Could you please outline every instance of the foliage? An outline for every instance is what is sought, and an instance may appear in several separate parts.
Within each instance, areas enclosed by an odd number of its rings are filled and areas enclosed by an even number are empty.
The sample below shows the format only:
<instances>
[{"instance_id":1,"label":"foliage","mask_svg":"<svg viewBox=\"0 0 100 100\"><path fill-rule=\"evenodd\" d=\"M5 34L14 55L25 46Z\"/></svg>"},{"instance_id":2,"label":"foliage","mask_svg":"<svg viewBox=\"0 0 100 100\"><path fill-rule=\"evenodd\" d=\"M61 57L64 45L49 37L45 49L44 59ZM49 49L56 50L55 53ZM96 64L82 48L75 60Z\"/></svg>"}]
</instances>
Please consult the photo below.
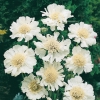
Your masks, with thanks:
<instances>
[{"instance_id":1,"label":"foliage","mask_svg":"<svg viewBox=\"0 0 100 100\"><path fill-rule=\"evenodd\" d=\"M90 5L89 3L89 8L92 9L90 13L91 15L90 14L89 19L90 22L93 26L94 28L95 26L95 30L98 34L98 38L97 38L99 43L100 39L100 33L99 35L100 29L100 22L99 18L100 14L99 7L100 9L100 0L96 0L95 2L95 0L91 0Z\"/></svg>"}]
</instances>

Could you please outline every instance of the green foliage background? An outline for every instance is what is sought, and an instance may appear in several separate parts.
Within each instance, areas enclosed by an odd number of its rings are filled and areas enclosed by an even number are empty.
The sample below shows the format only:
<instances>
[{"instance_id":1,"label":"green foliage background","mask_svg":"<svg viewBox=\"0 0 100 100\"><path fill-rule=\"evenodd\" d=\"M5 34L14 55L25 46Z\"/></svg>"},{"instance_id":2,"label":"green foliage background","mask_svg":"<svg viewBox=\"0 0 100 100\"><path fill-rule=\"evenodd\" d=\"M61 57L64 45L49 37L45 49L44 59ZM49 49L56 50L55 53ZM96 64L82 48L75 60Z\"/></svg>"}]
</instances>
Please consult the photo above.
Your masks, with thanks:
<instances>
[{"instance_id":1,"label":"green foliage background","mask_svg":"<svg viewBox=\"0 0 100 100\"><path fill-rule=\"evenodd\" d=\"M69 9L72 11L72 15L74 15L74 18L67 20L69 21L67 25L67 26L70 24L82 21L88 24L91 24L94 29L94 31L98 33L97 42L97 44L89 48L90 51L91 49L92 60L94 63L94 67L92 72L88 74L84 74L83 72L82 76L84 80L93 85L96 97L97 97L97 100L100 100L99 96L98 98L98 94L100 91L100 87L98 84L99 81L100 83L100 64L99 66L100 61L98 59L100 56L100 33L99 35L100 29L100 17L99 19L100 13L100 9L99 11L100 5L100 0L0 0L0 19L1 29L7 29L7 34L3 36L3 41L0 41L0 81L0 86L10 86L9 96L9 100L11 99L12 100L12 97L19 91L18 86L19 82L17 79L20 77L15 78L10 76L11 75L6 75L4 72L4 67L3 62L4 58L3 56L4 52L14 45L16 39L13 40L9 37L11 33L9 30L11 23L17 19L21 16L26 16L35 17L37 21L41 19L41 12L39 11L44 11L44 7L45 9L49 4L56 3L62 5L63 5L67 8L65 9ZM15 86L16 84L16 88ZM13 95L12 93L13 91ZM4 100L6 100L5 98Z\"/></svg>"}]
</instances>

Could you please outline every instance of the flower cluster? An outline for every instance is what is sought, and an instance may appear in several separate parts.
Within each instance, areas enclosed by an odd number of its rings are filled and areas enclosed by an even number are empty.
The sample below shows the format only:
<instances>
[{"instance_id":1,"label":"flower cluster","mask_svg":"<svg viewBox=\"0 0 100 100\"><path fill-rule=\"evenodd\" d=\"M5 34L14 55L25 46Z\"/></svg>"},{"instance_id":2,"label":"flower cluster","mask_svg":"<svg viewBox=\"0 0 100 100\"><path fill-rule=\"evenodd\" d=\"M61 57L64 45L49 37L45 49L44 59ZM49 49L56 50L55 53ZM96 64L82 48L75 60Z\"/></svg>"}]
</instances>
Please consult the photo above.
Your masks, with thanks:
<instances>
[{"instance_id":1,"label":"flower cluster","mask_svg":"<svg viewBox=\"0 0 100 100\"><path fill-rule=\"evenodd\" d=\"M23 16L18 18L17 21L12 23L10 27L10 30L13 34L9 36L13 39L18 38L17 42L24 42L24 45L18 45L20 44L15 45L4 53L5 61L4 59L5 73L11 74L11 76L15 76L22 75L25 77L21 83L21 89L23 93L26 93L27 98L31 100L35 100L43 98L46 98L46 100L96 100L95 99L93 88L92 85L91 85L86 82L84 83L80 75L84 72L84 73L88 73L92 71L93 65L90 52L88 48L93 45L96 44L96 39L97 33L94 32L92 27L88 24L86 24L83 22L72 24L68 27L68 31L69 31L67 38L64 37L61 33L65 31L66 27L65 26L68 22L68 18L74 17L71 15L71 11L66 9L63 5L58 5L54 3L47 6L47 10L45 7L45 11L41 11L42 13L43 19L41 19L44 28L40 28L39 26L39 22L35 21L35 17L31 18L27 16ZM59 93L59 89L64 89L62 98L56 95L55 99L54 99L53 95L55 95L52 93ZM71 75L70 79L66 79L66 77L71 71ZM45 34L43 34L43 30L45 30ZM70 46L73 44L74 42L74 46ZM28 42L28 46L26 45Z\"/></svg>"}]
</instances>

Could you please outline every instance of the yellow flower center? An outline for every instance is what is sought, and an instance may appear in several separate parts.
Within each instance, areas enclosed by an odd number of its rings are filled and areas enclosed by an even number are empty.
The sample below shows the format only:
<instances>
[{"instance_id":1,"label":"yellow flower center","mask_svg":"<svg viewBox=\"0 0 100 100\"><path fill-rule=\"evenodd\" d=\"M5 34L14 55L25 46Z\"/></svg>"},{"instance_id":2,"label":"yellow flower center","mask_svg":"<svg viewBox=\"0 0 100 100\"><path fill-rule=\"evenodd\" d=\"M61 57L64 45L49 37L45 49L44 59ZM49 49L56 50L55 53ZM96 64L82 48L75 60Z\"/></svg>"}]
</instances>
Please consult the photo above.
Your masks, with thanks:
<instances>
[{"instance_id":1,"label":"yellow flower center","mask_svg":"<svg viewBox=\"0 0 100 100\"><path fill-rule=\"evenodd\" d=\"M82 28L78 30L78 36L82 38L88 38L89 34L88 30L84 29L86 28Z\"/></svg>"},{"instance_id":2,"label":"yellow flower center","mask_svg":"<svg viewBox=\"0 0 100 100\"><path fill-rule=\"evenodd\" d=\"M25 34L31 30L31 29L28 25L24 24L25 25L20 26L19 31L20 33Z\"/></svg>"},{"instance_id":3,"label":"yellow flower center","mask_svg":"<svg viewBox=\"0 0 100 100\"><path fill-rule=\"evenodd\" d=\"M83 67L84 66L86 61L83 55L81 54L78 54L74 55L72 59L73 59L73 62L75 66L79 67Z\"/></svg>"},{"instance_id":4,"label":"yellow flower center","mask_svg":"<svg viewBox=\"0 0 100 100\"><path fill-rule=\"evenodd\" d=\"M70 94L72 98L72 100L83 100L85 94L82 88L80 87L74 87L70 90Z\"/></svg>"},{"instance_id":5,"label":"yellow flower center","mask_svg":"<svg viewBox=\"0 0 100 100\"><path fill-rule=\"evenodd\" d=\"M45 77L45 81L49 83L54 83L56 80L58 76L58 71L52 66L49 67L48 66L44 72Z\"/></svg>"},{"instance_id":6,"label":"yellow flower center","mask_svg":"<svg viewBox=\"0 0 100 100\"><path fill-rule=\"evenodd\" d=\"M54 20L58 20L60 13L58 12L52 12L54 13L50 14L50 18Z\"/></svg>"},{"instance_id":7,"label":"yellow flower center","mask_svg":"<svg viewBox=\"0 0 100 100\"><path fill-rule=\"evenodd\" d=\"M33 80L29 85L29 90L34 93L36 93L40 91L42 87L35 81L37 80Z\"/></svg>"},{"instance_id":8,"label":"yellow flower center","mask_svg":"<svg viewBox=\"0 0 100 100\"><path fill-rule=\"evenodd\" d=\"M12 66L18 67L18 68L22 66L25 60L25 56L24 55L19 53L20 54L15 54L12 59L11 62Z\"/></svg>"},{"instance_id":9,"label":"yellow flower center","mask_svg":"<svg viewBox=\"0 0 100 100\"><path fill-rule=\"evenodd\" d=\"M51 39L47 40L46 44L45 42L44 45L45 49L52 53L60 51L59 50L60 45L59 42L52 38L53 39L49 38Z\"/></svg>"}]
</instances>

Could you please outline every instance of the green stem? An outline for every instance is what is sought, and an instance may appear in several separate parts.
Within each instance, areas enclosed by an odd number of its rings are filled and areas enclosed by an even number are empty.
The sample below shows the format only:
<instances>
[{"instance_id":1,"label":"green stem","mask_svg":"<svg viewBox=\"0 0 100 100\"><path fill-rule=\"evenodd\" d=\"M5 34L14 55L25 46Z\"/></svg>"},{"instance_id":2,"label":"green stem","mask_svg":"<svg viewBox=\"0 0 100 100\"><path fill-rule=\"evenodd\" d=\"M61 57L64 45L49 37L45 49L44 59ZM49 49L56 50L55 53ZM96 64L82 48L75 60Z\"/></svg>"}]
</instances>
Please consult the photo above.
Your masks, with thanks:
<instances>
[{"instance_id":1,"label":"green stem","mask_svg":"<svg viewBox=\"0 0 100 100\"><path fill-rule=\"evenodd\" d=\"M58 88L57 94L56 98L57 96L56 100L58 98L59 100L59 90Z\"/></svg>"},{"instance_id":2,"label":"green stem","mask_svg":"<svg viewBox=\"0 0 100 100\"><path fill-rule=\"evenodd\" d=\"M52 91L49 91L49 97L52 98Z\"/></svg>"},{"instance_id":3,"label":"green stem","mask_svg":"<svg viewBox=\"0 0 100 100\"><path fill-rule=\"evenodd\" d=\"M54 33L55 32L57 32L57 27L56 25Z\"/></svg>"},{"instance_id":4,"label":"green stem","mask_svg":"<svg viewBox=\"0 0 100 100\"><path fill-rule=\"evenodd\" d=\"M28 42L28 48L29 46L29 40Z\"/></svg>"},{"instance_id":5,"label":"green stem","mask_svg":"<svg viewBox=\"0 0 100 100\"><path fill-rule=\"evenodd\" d=\"M24 80L24 74L22 72L22 77Z\"/></svg>"},{"instance_id":6,"label":"green stem","mask_svg":"<svg viewBox=\"0 0 100 100\"><path fill-rule=\"evenodd\" d=\"M27 98L25 95L24 100Z\"/></svg>"},{"instance_id":7,"label":"green stem","mask_svg":"<svg viewBox=\"0 0 100 100\"><path fill-rule=\"evenodd\" d=\"M79 22L77 21L66 21L69 22Z\"/></svg>"},{"instance_id":8,"label":"green stem","mask_svg":"<svg viewBox=\"0 0 100 100\"><path fill-rule=\"evenodd\" d=\"M25 73L22 73L22 77L24 80L25 75L26 77Z\"/></svg>"}]
</instances>

